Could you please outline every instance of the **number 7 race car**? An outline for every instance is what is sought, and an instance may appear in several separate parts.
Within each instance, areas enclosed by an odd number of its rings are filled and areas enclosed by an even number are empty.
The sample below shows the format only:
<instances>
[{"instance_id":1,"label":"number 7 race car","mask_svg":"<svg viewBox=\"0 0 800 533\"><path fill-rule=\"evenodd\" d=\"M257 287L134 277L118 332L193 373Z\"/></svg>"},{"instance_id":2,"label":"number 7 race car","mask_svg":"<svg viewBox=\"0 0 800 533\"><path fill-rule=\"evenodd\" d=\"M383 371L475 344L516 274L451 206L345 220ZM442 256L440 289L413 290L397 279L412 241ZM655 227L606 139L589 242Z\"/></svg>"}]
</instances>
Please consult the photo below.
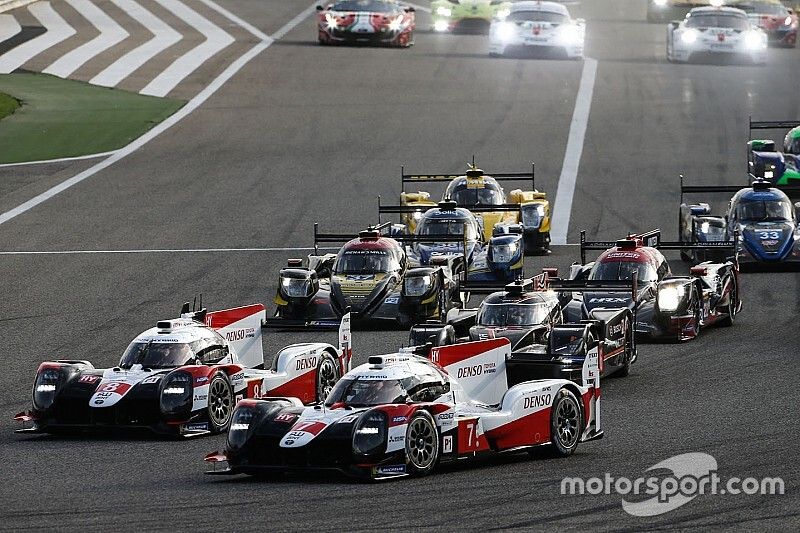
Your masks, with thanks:
<instances>
[{"instance_id":1,"label":"number 7 race car","mask_svg":"<svg viewBox=\"0 0 800 533\"><path fill-rule=\"evenodd\" d=\"M147 428L158 433L189 437L226 431L237 400L275 395L295 397L298 404L322 401L338 379L350 366L349 315L342 323L339 349L325 343L309 343L290 345L278 353L271 369L262 370L264 363L261 330L266 308L260 304L207 313L205 309L191 313L186 303L179 319L161 321L135 338L125 351L117 367L97 370L88 360L62 360L43 362L38 369L33 388L33 410L18 414L15 418L26 426L16 431L23 433L50 433L84 429Z\"/></svg>"},{"instance_id":2,"label":"number 7 race car","mask_svg":"<svg viewBox=\"0 0 800 533\"><path fill-rule=\"evenodd\" d=\"M582 385L563 379L524 381L518 373L513 380L505 365L511 354L510 340L503 338L433 348L428 359L415 354L413 347L394 354L370 357L367 363L344 375L323 404L306 408L291 399L246 400L238 404L223 452L210 453L205 460L211 463L228 463L225 469L211 470L209 474L257 474L264 471L333 470L356 476L380 479L409 475L419 476L431 473L439 463L550 444L556 455L571 455L580 442L600 438L600 391L597 349L592 350L583 363Z\"/></svg>"}]
</instances>

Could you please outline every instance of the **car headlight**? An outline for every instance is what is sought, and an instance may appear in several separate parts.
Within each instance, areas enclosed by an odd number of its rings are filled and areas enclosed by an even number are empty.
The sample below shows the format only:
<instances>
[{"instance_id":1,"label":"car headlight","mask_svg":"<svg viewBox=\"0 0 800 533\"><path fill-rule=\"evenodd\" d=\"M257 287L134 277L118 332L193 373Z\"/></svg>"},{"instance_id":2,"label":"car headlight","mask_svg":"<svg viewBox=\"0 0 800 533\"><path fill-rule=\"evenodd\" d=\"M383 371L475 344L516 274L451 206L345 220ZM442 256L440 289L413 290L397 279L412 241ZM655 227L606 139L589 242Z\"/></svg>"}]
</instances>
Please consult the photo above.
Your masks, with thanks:
<instances>
[{"instance_id":1,"label":"car headlight","mask_svg":"<svg viewBox=\"0 0 800 533\"><path fill-rule=\"evenodd\" d=\"M449 8L442 6L441 6L436 9L436 14L440 16L446 17L450 17L452 14L452 10Z\"/></svg>"},{"instance_id":2,"label":"car headlight","mask_svg":"<svg viewBox=\"0 0 800 533\"><path fill-rule=\"evenodd\" d=\"M400 31L403 27L403 18L402 16L398 16L398 17L394 19L390 22L388 26L391 31L395 32Z\"/></svg>"},{"instance_id":3,"label":"car headlight","mask_svg":"<svg viewBox=\"0 0 800 533\"><path fill-rule=\"evenodd\" d=\"M657 6L658 7L663 7L667 5L667 0L653 0L653 4Z\"/></svg>"},{"instance_id":4,"label":"car headlight","mask_svg":"<svg viewBox=\"0 0 800 533\"><path fill-rule=\"evenodd\" d=\"M338 25L336 18L332 15L328 13L328 14L325 15L326 22L326 26L329 30L333 30L337 29Z\"/></svg>"},{"instance_id":5,"label":"car headlight","mask_svg":"<svg viewBox=\"0 0 800 533\"><path fill-rule=\"evenodd\" d=\"M678 308L680 301L684 293L683 285L679 287L666 287L659 290L657 301L659 309L666 311L674 311Z\"/></svg>"},{"instance_id":6,"label":"car headlight","mask_svg":"<svg viewBox=\"0 0 800 533\"><path fill-rule=\"evenodd\" d=\"M756 30L752 30L745 33L744 37L744 41L745 45L748 49L759 49L765 47L766 45L764 38L764 34Z\"/></svg>"},{"instance_id":7,"label":"car headlight","mask_svg":"<svg viewBox=\"0 0 800 533\"><path fill-rule=\"evenodd\" d=\"M521 207L522 221L524 228L538 229L542 223L545 213L545 207L541 204L533 204L529 205L524 205Z\"/></svg>"},{"instance_id":8,"label":"car headlight","mask_svg":"<svg viewBox=\"0 0 800 533\"><path fill-rule=\"evenodd\" d=\"M43 411L49 409L54 402L58 388L62 379L62 374L59 368L44 368L36 377L34 385L33 402L36 409Z\"/></svg>"},{"instance_id":9,"label":"car headlight","mask_svg":"<svg viewBox=\"0 0 800 533\"><path fill-rule=\"evenodd\" d=\"M255 416L255 410L250 407L240 407L235 410L232 416L231 423L228 433L227 440L228 449L237 449L242 447L246 441L250 426Z\"/></svg>"},{"instance_id":10,"label":"car headlight","mask_svg":"<svg viewBox=\"0 0 800 533\"><path fill-rule=\"evenodd\" d=\"M170 374L162 380L160 398L160 407L162 412L166 414L182 414L188 412L191 408L193 388L193 379L192 375L186 372L179 371Z\"/></svg>"},{"instance_id":11,"label":"car headlight","mask_svg":"<svg viewBox=\"0 0 800 533\"><path fill-rule=\"evenodd\" d=\"M355 427L353 438L353 451L357 454L366 455L370 455L382 452L385 444L387 433L387 416L383 411L373 410L364 415Z\"/></svg>"},{"instance_id":12,"label":"car headlight","mask_svg":"<svg viewBox=\"0 0 800 533\"><path fill-rule=\"evenodd\" d=\"M698 37L698 31L693 29L689 29L681 34L681 41L685 44L692 44L696 42Z\"/></svg>"},{"instance_id":13,"label":"car headlight","mask_svg":"<svg viewBox=\"0 0 800 533\"><path fill-rule=\"evenodd\" d=\"M307 278L297 278L281 277L281 288L283 293L290 298L299 298L311 296L311 281Z\"/></svg>"},{"instance_id":14,"label":"car headlight","mask_svg":"<svg viewBox=\"0 0 800 533\"><path fill-rule=\"evenodd\" d=\"M700 226L700 232L703 233L708 233L709 231L710 225L708 221L703 221Z\"/></svg>"},{"instance_id":15,"label":"car headlight","mask_svg":"<svg viewBox=\"0 0 800 533\"><path fill-rule=\"evenodd\" d=\"M517 27L514 23L508 22L501 22L497 28L496 34L499 40L505 43L507 43L514 40L517 35Z\"/></svg>"},{"instance_id":16,"label":"car headlight","mask_svg":"<svg viewBox=\"0 0 800 533\"><path fill-rule=\"evenodd\" d=\"M499 12L496 13L496 17L501 20L503 20L507 18L510 14L510 9L506 8L502 9L497 11Z\"/></svg>"},{"instance_id":17,"label":"car headlight","mask_svg":"<svg viewBox=\"0 0 800 533\"><path fill-rule=\"evenodd\" d=\"M503 263L509 263L513 261L516 256L519 249L518 243L511 243L509 244L497 244L492 246L492 263L498 264Z\"/></svg>"},{"instance_id":18,"label":"car headlight","mask_svg":"<svg viewBox=\"0 0 800 533\"><path fill-rule=\"evenodd\" d=\"M441 19L434 21L434 30L438 32L443 32L448 30L449 26L447 21L442 19Z\"/></svg>"},{"instance_id":19,"label":"car headlight","mask_svg":"<svg viewBox=\"0 0 800 533\"><path fill-rule=\"evenodd\" d=\"M415 221L419 221L422 217L422 212L420 211L416 211L412 213L412 216Z\"/></svg>"},{"instance_id":20,"label":"car headlight","mask_svg":"<svg viewBox=\"0 0 800 533\"><path fill-rule=\"evenodd\" d=\"M426 295L433 284L432 275L426 275L422 276L407 277L404 281L404 291L406 295L414 297L420 297Z\"/></svg>"},{"instance_id":21,"label":"car headlight","mask_svg":"<svg viewBox=\"0 0 800 533\"><path fill-rule=\"evenodd\" d=\"M580 27L574 24L562 25L559 32L559 36L561 41L566 44L580 44L581 40L581 32Z\"/></svg>"}]
</instances>

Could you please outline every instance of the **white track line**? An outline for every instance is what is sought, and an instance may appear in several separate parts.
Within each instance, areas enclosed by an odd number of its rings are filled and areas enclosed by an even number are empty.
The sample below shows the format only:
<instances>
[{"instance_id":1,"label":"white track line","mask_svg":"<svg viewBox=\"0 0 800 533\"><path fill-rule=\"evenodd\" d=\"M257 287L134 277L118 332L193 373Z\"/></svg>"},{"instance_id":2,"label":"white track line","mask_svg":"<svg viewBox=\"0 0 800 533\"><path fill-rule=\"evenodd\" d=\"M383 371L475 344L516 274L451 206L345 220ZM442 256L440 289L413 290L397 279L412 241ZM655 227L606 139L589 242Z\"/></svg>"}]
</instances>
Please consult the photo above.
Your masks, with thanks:
<instances>
[{"instance_id":1,"label":"white track line","mask_svg":"<svg viewBox=\"0 0 800 533\"><path fill-rule=\"evenodd\" d=\"M551 223L551 245L565 245L566 243L577 176L584 143L585 134L587 129L597 68L597 60L586 58L584 62L581 79L571 123L567 145L558 184Z\"/></svg>"},{"instance_id":2,"label":"white track line","mask_svg":"<svg viewBox=\"0 0 800 533\"><path fill-rule=\"evenodd\" d=\"M140 91L140 94L164 97L179 83L209 59L234 42L234 38L229 34L178 0L155 0L161 5L183 20L206 37L205 41L176 60Z\"/></svg>"},{"instance_id":3,"label":"white track line","mask_svg":"<svg viewBox=\"0 0 800 533\"><path fill-rule=\"evenodd\" d=\"M21 32L21 27L14 16L10 15L0 15L0 44Z\"/></svg>"},{"instance_id":4,"label":"white track line","mask_svg":"<svg viewBox=\"0 0 800 533\"><path fill-rule=\"evenodd\" d=\"M88 159L91 159L113 155L117 151L110 151L108 152L97 153L78 156L66 157L46 160L30 161L14 163L8 163L0 164L0 168L22 166L31 165L48 164Z\"/></svg>"},{"instance_id":5,"label":"white track line","mask_svg":"<svg viewBox=\"0 0 800 533\"><path fill-rule=\"evenodd\" d=\"M97 37L72 50L55 61L42 72L64 78L69 76L92 58L126 39L130 34L90 0L65 0L69 4L92 24L100 33Z\"/></svg>"},{"instance_id":6,"label":"white track line","mask_svg":"<svg viewBox=\"0 0 800 533\"><path fill-rule=\"evenodd\" d=\"M35 56L75 34L76 30L54 11L49 2L38 2L28 7L32 15L48 30L43 34L14 48L0 57L0 74L5 74L13 72Z\"/></svg>"},{"instance_id":7,"label":"white track line","mask_svg":"<svg viewBox=\"0 0 800 533\"><path fill-rule=\"evenodd\" d=\"M272 44L271 40L260 42L233 62L214 80L177 112L131 143L117 151L110 157L96 164L82 172L62 182L18 206L0 215L0 225L3 224L103 170L134 152L182 120L201 105L242 68L251 60ZM316 1L299 15L285 25L272 35L272 40L284 35L301 22L315 10Z\"/></svg>"},{"instance_id":8,"label":"white track line","mask_svg":"<svg viewBox=\"0 0 800 533\"><path fill-rule=\"evenodd\" d=\"M112 0L116 5L153 34L153 38L122 56L113 63L90 80L89 83L108 87L114 87L155 56L181 40L181 34L133 0Z\"/></svg>"},{"instance_id":9,"label":"white track line","mask_svg":"<svg viewBox=\"0 0 800 533\"><path fill-rule=\"evenodd\" d=\"M254 247L252 248L208 248L186 249L140 249L118 250L67 250L45 251L0 251L0 255L86 255L109 254L160 254L183 253L231 253L272 252L297 251L312 251L314 247ZM337 250L340 248L334 247L319 247L318 250Z\"/></svg>"}]
</instances>

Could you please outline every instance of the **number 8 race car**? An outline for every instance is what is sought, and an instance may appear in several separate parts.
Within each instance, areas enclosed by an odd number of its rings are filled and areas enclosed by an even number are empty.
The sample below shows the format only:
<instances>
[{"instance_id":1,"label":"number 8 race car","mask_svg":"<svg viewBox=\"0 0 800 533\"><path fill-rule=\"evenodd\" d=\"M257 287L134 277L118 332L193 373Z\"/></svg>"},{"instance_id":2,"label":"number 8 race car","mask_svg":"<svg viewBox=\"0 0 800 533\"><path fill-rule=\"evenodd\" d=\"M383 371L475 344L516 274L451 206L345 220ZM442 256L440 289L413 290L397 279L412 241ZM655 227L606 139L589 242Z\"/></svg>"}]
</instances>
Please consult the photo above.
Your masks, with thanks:
<instances>
[{"instance_id":1,"label":"number 8 race car","mask_svg":"<svg viewBox=\"0 0 800 533\"><path fill-rule=\"evenodd\" d=\"M162 321L135 338L124 353L118 366L110 369L96 369L89 361L65 360L43 362L38 369L33 388L33 410L17 414L15 418L26 426L16 431L22 433L51 433L84 429L147 428L155 432L187 437L223 432L228 428L236 400L274 395L295 397L298 403L310 403L323 400L337 380L350 366L349 315L342 320L339 349L324 343L291 344L277 354L272 369L262 370L264 363L261 330L266 308L260 304L208 313L203 309L192 313L186 303L179 319Z\"/></svg>"},{"instance_id":2,"label":"number 8 race car","mask_svg":"<svg viewBox=\"0 0 800 533\"><path fill-rule=\"evenodd\" d=\"M562 379L515 381L507 371L506 362L512 353L509 339L499 338L430 349L429 359L416 354L430 347L408 348L394 354L369 357L369 362L349 372L338 382L323 405L304 407L292 399L248 400L238 403L224 451L208 454L205 460L213 464L228 462L226 468L206 472L210 474L256 474L267 471L332 470L356 476L378 479L431 473L438 463L493 453L549 445L558 456L571 455L580 442L600 438L598 349L591 350L584 360L581 385Z\"/></svg>"}]
</instances>

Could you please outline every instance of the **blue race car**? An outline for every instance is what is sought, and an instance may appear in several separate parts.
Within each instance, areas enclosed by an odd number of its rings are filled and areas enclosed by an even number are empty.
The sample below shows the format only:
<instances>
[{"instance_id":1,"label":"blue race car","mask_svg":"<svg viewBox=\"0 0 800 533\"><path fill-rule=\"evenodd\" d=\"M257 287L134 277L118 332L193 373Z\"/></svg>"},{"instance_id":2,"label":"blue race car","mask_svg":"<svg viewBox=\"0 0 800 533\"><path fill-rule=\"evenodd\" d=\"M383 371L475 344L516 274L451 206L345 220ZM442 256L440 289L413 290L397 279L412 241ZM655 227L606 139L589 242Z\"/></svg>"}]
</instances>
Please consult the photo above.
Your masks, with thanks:
<instances>
[{"instance_id":1,"label":"blue race car","mask_svg":"<svg viewBox=\"0 0 800 533\"><path fill-rule=\"evenodd\" d=\"M681 202L679 210L679 232L681 241L687 243L704 243L737 239L737 258L741 266L800 266L800 230L798 226L797 210L800 206L800 201L793 206L785 191L800 193L800 186L788 186L783 190L774 187L768 181L756 180L749 187L727 186L686 186L681 183ZM724 215L712 215L709 203L685 203L682 195L693 193L719 193L735 192ZM712 252L697 250L683 250L684 259L695 261L718 259L707 257Z\"/></svg>"},{"instance_id":2,"label":"blue race car","mask_svg":"<svg viewBox=\"0 0 800 533\"><path fill-rule=\"evenodd\" d=\"M496 224L489 240L485 242L482 220L466 208L458 207L455 201L443 201L435 206L415 207L379 205L379 214L405 212L402 210L413 209L420 214L414 232L417 237L424 238L424 242L415 242L409 245L407 251L410 263L425 266L431 265L445 257L464 257L466 281L510 282L522 276L524 254L523 229L520 224ZM409 230L404 224L392 224L392 234L400 236ZM451 239L455 236L462 237L464 241L458 243L445 241L435 242L439 236Z\"/></svg>"},{"instance_id":3,"label":"blue race car","mask_svg":"<svg viewBox=\"0 0 800 533\"><path fill-rule=\"evenodd\" d=\"M776 150L776 142L770 139L757 139L748 141L748 170L754 179L765 180L773 185L786 191L788 186L795 185L800 185L800 121L750 121L749 126L750 130L765 130L790 129L784 138L782 153ZM798 191L789 191L789 196L796 196Z\"/></svg>"}]
</instances>

